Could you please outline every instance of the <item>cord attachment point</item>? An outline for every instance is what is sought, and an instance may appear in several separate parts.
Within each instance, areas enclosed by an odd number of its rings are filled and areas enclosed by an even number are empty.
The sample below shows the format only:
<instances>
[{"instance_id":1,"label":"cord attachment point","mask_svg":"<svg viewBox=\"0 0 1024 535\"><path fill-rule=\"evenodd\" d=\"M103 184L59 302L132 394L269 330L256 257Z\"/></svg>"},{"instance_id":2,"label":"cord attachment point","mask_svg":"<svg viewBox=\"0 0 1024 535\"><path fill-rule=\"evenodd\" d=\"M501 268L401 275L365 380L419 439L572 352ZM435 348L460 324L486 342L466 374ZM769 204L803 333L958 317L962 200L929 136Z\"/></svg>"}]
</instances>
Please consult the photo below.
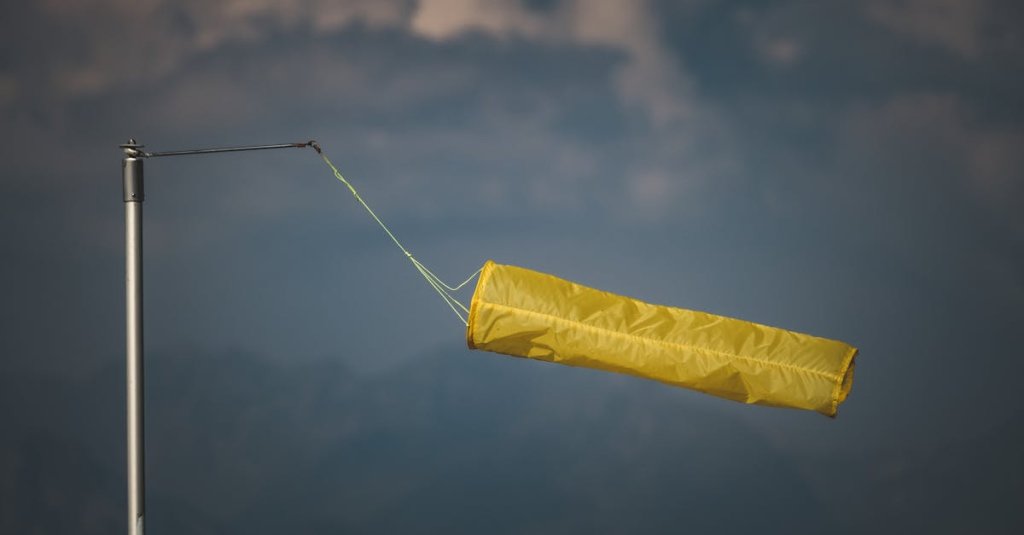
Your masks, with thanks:
<instances>
[{"instance_id":1,"label":"cord attachment point","mask_svg":"<svg viewBox=\"0 0 1024 535\"><path fill-rule=\"evenodd\" d=\"M141 150L145 145L137 143L137 142L134 138L130 138L127 143L119 145L119 146L123 151L126 158L139 158L148 156L148 154Z\"/></svg>"}]
</instances>

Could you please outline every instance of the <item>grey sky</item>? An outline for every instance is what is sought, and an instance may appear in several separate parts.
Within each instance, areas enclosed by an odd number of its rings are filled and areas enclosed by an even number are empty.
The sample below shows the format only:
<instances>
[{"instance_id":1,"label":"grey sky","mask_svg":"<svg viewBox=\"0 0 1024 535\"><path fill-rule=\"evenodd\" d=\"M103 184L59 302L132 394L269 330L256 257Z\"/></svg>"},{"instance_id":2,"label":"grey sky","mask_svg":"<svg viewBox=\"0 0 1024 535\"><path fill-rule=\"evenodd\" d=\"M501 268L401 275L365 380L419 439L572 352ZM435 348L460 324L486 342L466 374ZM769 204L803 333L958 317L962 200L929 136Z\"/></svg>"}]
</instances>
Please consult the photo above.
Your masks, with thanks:
<instances>
[{"instance_id":1,"label":"grey sky","mask_svg":"<svg viewBox=\"0 0 1024 535\"><path fill-rule=\"evenodd\" d=\"M442 277L459 281L490 257L649 301L724 314L846 341L861 349L853 392L834 422L810 413L745 406L638 380L467 351L459 323L310 150L146 162L146 319L151 531L553 533L612 532L1016 532L1024 528L1024 480L1019 326L1024 318L1024 43L1021 8L1009 1L720 2L485 1L94 1L11 3L0 6L0 238L4 244L0 395L10 439L0 442L0 532L107 532L123 527L123 259L118 144L133 135L153 150L315 139L416 255Z\"/></svg>"}]
</instances>

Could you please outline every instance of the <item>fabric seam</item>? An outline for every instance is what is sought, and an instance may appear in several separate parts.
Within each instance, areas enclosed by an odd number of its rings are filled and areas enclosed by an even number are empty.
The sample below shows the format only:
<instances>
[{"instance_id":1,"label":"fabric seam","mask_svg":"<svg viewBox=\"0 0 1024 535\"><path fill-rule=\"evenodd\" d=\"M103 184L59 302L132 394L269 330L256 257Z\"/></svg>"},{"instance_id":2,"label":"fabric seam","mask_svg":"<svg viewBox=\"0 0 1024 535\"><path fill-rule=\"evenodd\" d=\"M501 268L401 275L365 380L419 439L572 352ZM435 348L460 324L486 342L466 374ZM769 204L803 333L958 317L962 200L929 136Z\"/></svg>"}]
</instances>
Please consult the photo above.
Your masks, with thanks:
<instances>
[{"instance_id":1,"label":"fabric seam","mask_svg":"<svg viewBox=\"0 0 1024 535\"><path fill-rule=\"evenodd\" d=\"M753 358L703 347L656 339L630 333L626 333L592 325L575 320L568 319L544 313L512 306L474 299L472 306L480 308L476 305L482 305L513 310L579 326L591 330L646 342L706 353L717 356L747 361L765 366L782 368L794 371L807 373L827 378L833 381L841 380L842 376L823 371L800 367L795 365Z\"/></svg>"}]
</instances>

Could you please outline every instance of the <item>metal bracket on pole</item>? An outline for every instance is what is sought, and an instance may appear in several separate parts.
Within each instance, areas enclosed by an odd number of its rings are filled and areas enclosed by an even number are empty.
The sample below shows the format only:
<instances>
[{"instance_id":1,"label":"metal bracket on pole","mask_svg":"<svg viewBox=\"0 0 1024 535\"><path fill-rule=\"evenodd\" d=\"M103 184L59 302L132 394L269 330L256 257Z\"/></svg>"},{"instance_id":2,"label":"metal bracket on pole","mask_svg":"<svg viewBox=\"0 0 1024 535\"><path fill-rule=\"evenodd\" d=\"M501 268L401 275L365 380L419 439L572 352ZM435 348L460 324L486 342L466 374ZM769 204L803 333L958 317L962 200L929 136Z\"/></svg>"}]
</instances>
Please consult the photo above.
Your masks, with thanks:
<instances>
[{"instance_id":1,"label":"metal bracket on pole","mask_svg":"<svg viewBox=\"0 0 1024 535\"><path fill-rule=\"evenodd\" d=\"M144 189L143 185L142 158L146 155L140 150L145 145L137 144L134 139L130 139L128 143L120 145L123 150L125 156L122 161L123 175L123 198L124 202L129 202L136 201L140 202L144 201ZM137 172L128 169L128 165L137 166Z\"/></svg>"}]
</instances>

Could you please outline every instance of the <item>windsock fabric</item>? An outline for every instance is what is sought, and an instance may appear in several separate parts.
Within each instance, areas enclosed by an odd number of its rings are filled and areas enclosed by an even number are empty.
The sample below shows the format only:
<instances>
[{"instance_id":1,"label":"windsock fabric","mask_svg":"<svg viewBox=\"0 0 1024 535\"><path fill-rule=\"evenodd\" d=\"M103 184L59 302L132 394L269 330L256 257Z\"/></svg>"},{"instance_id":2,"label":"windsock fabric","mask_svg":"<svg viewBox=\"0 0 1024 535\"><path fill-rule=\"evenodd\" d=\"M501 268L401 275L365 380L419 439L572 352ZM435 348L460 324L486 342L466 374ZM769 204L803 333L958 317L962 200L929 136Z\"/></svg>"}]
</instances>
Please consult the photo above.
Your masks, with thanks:
<instances>
[{"instance_id":1,"label":"windsock fabric","mask_svg":"<svg viewBox=\"0 0 1024 535\"><path fill-rule=\"evenodd\" d=\"M635 299L594 289L542 273L488 261L483 268L470 305L466 338L470 348L576 366L628 374L691 389L740 402L813 410L833 418L852 387L855 348L845 343L706 313L645 303Z\"/></svg>"}]
</instances>

